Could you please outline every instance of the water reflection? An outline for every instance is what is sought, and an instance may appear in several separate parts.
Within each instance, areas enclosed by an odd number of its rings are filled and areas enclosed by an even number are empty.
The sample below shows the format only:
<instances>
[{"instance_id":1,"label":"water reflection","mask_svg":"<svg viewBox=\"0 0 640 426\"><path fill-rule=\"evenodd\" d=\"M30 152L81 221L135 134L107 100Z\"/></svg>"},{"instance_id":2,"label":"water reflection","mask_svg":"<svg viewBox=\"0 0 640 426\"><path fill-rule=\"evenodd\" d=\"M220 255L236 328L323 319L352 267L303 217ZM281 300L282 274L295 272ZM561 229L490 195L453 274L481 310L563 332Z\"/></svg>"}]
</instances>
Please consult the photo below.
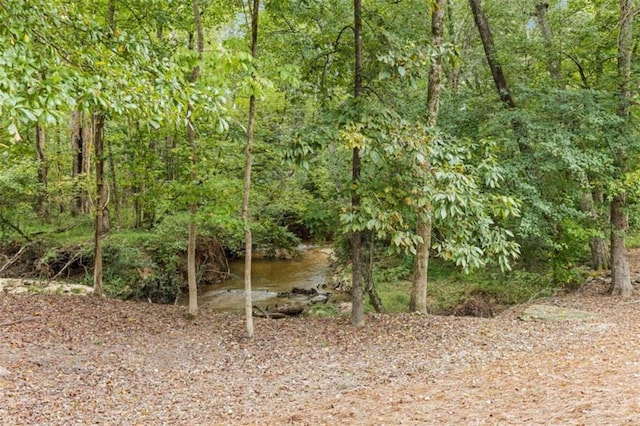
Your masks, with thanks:
<instances>
[{"instance_id":1,"label":"water reflection","mask_svg":"<svg viewBox=\"0 0 640 426\"><path fill-rule=\"evenodd\" d=\"M302 247L300 258L289 260L275 260L255 259L252 263L252 294L253 304L262 307L280 305L307 298L303 296L278 297L278 292L289 292L293 287L302 288L314 288L329 282L330 278L329 258L331 250L321 247ZM222 283L200 287L199 304L204 306L211 307L215 310L229 312L242 312L244 308L244 280L243 276L244 262L242 259L230 262L231 278Z\"/></svg>"}]
</instances>

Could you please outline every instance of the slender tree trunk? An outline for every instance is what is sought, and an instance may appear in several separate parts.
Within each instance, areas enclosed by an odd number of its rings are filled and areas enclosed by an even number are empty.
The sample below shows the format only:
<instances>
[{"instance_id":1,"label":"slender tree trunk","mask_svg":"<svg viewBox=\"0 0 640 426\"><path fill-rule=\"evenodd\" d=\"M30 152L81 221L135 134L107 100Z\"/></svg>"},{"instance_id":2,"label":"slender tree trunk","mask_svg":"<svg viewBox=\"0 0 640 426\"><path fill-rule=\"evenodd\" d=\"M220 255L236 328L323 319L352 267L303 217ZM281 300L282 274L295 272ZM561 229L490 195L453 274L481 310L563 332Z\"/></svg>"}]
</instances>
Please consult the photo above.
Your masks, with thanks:
<instances>
[{"instance_id":1,"label":"slender tree trunk","mask_svg":"<svg viewBox=\"0 0 640 426\"><path fill-rule=\"evenodd\" d=\"M94 121L90 116L88 120L82 113L82 122L83 122L81 143L82 141L82 158L80 178L82 181L87 182L91 172L92 156L94 149L94 135L95 131L94 127L95 125ZM81 212L85 214L89 214L91 210L90 196L88 187L89 186L82 182L81 195Z\"/></svg>"},{"instance_id":2,"label":"slender tree trunk","mask_svg":"<svg viewBox=\"0 0 640 426\"><path fill-rule=\"evenodd\" d=\"M38 205L39 214L44 218L46 222L50 222L50 212L47 204L48 184L48 165L45 148L46 148L46 137L44 127L39 124L36 127L36 140L35 147L39 162L38 178L41 185L37 201Z\"/></svg>"},{"instance_id":3,"label":"slender tree trunk","mask_svg":"<svg viewBox=\"0 0 640 426\"><path fill-rule=\"evenodd\" d=\"M111 145L107 145L108 154L108 158L110 173L111 189L110 193L112 194L115 218L116 229L120 227L120 194L118 186L117 169L115 165L115 161L113 153L111 149Z\"/></svg>"},{"instance_id":4,"label":"slender tree trunk","mask_svg":"<svg viewBox=\"0 0 640 426\"><path fill-rule=\"evenodd\" d=\"M246 158L242 207L242 218L244 226L245 244L244 280L245 298L245 312L246 328L248 337L252 338L254 334L252 307L252 283L251 279L252 259L252 237L249 208L250 204L251 178L253 159L253 152L254 134L256 110L256 96L252 94L249 101L249 110L247 131ZM251 8L251 43L250 43L251 55L255 60L258 56L258 42L259 12L260 4L259 0L253 0ZM254 74L253 79L257 78Z\"/></svg>"},{"instance_id":5,"label":"slender tree trunk","mask_svg":"<svg viewBox=\"0 0 640 426\"><path fill-rule=\"evenodd\" d=\"M385 311L383 304L376 290L373 276L375 249L375 235L371 232L365 232L365 239L369 244L369 249L365 259L366 265L363 265L363 278L365 286L365 290L369 298L369 300L376 312L381 313Z\"/></svg>"},{"instance_id":6,"label":"slender tree trunk","mask_svg":"<svg viewBox=\"0 0 640 426\"><path fill-rule=\"evenodd\" d=\"M197 202L192 202L189 207L190 217L188 231L187 260L187 275L188 281L189 303L188 310L190 315L195 317L198 313L197 284L196 256L197 236ZM193 183L197 178L196 166L197 162L197 148L195 140L195 134L194 125L189 118L188 123L188 136L190 145L192 149L192 165L191 178ZM192 108L190 104L187 111L191 112Z\"/></svg>"},{"instance_id":7,"label":"slender tree trunk","mask_svg":"<svg viewBox=\"0 0 640 426\"><path fill-rule=\"evenodd\" d=\"M93 138L95 147L96 171L95 169L96 181L96 193L95 210L94 233L94 294L99 297L104 297L103 282L103 263L102 246L104 201L104 125L105 119L103 114L94 114L92 126L94 130Z\"/></svg>"},{"instance_id":8,"label":"slender tree trunk","mask_svg":"<svg viewBox=\"0 0 640 426\"><path fill-rule=\"evenodd\" d=\"M418 215L417 232L423 241L416 246L416 255L414 263L414 273L409 307L411 311L427 313L427 291L429 258L432 228L429 208L428 206ZM425 121L427 126L436 128L438 120L440 95L442 87L441 81L442 69L442 57L438 54L434 59L430 69L427 95ZM438 0L434 5L431 16L431 43L434 51L440 51L443 44L444 24L444 17L447 4L447 0ZM427 175L429 166L425 163L423 173Z\"/></svg>"},{"instance_id":9,"label":"slender tree trunk","mask_svg":"<svg viewBox=\"0 0 640 426\"><path fill-rule=\"evenodd\" d=\"M190 205L190 216L188 236L187 257L187 269L189 300L189 314L193 316L197 316L198 310L197 287L196 252L197 240L197 203L193 201ZM192 182L197 181L197 174L198 152L195 133L195 125L192 118L193 106L189 104L187 113L188 119L187 125L189 144L192 150L191 159L192 164L191 177ZM198 0L192 0L192 9L196 27L198 60L202 60L202 53L204 49L204 39L199 7ZM199 76L200 68L198 64L193 68L190 78L190 83L195 83Z\"/></svg>"},{"instance_id":10,"label":"slender tree trunk","mask_svg":"<svg viewBox=\"0 0 640 426\"><path fill-rule=\"evenodd\" d=\"M516 105L498 59L497 51L493 39L487 19L482 8L482 0L469 0L475 22L481 38L485 53L499 97L506 107L511 109L516 107Z\"/></svg>"},{"instance_id":11,"label":"slender tree trunk","mask_svg":"<svg viewBox=\"0 0 640 426\"><path fill-rule=\"evenodd\" d=\"M350 234L352 269L352 309L351 322L353 326L358 327L364 326L364 309L362 265L362 235L361 231L352 231ZM362 96L363 60L362 17L362 7L361 0L354 0L354 28L355 50L354 91L354 98L357 99ZM360 147L354 147L352 151L352 185L351 206L353 214L358 214L360 207L360 200L359 189L361 173L361 168Z\"/></svg>"},{"instance_id":12,"label":"slender tree trunk","mask_svg":"<svg viewBox=\"0 0 640 426\"><path fill-rule=\"evenodd\" d=\"M628 228L628 215L626 209L626 193L624 191L614 197L611 203L611 260L612 294L630 298L632 292L632 288L625 241ZM622 124L621 137L627 130L630 113L631 92L630 85L632 48L633 10L633 0L620 0L620 28L618 38L618 115L626 122ZM614 152L617 172L617 181L622 183L627 166L627 160L624 148L621 144Z\"/></svg>"},{"instance_id":13,"label":"slender tree trunk","mask_svg":"<svg viewBox=\"0 0 640 426\"><path fill-rule=\"evenodd\" d=\"M115 16L115 0L109 0L108 9L108 14L107 19L110 26L112 26L114 22Z\"/></svg>"},{"instance_id":14,"label":"slender tree trunk","mask_svg":"<svg viewBox=\"0 0 640 426\"><path fill-rule=\"evenodd\" d=\"M454 61L449 67L445 67L443 71L446 75L446 80L449 86L454 93L458 92L461 71L462 69L461 65L458 61ZM457 37L455 32L452 3L448 0L446 8L446 19L448 32L453 44L458 44L456 39Z\"/></svg>"},{"instance_id":15,"label":"slender tree trunk","mask_svg":"<svg viewBox=\"0 0 640 426\"><path fill-rule=\"evenodd\" d=\"M482 0L469 0L476 25L478 29L485 53L485 56L489 65L494 83L500 99L507 109L516 109L516 104L499 62L497 52L490 29L489 24L482 8ZM531 150L524 142L522 122L515 118L510 122L516 136L519 152L527 152Z\"/></svg>"},{"instance_id":16,"label":"slender tree trunk","mask_svg":"<svg viewBox=\"0 0 640 426\"><path fill-rule=\"evenodd\" d=\"M609 252L606 240L601 236L595 236L590 239L591 265L592 269L597 270L605 270L609 268ZM582 211L586 213L589 221L593 224L594 227L602 228L602 222L604 222L600 217L599 211L596 207L596 202L598 206L602 206L605 203L601 191L595 190L593 192L589 192L584 194L581 206Z\"/></svg>"},{"instance_id":17,"label":"slender tree trunk","mask_svg":"<svg viewBox=\"0 0 640 426\"><path fill-rule=\"evenodd\" d=\"M608 246L605 238L599 237L593 237L590 241L591 262L592 270L599 271L608 269L610 265L609 264L610 255Z\"/></svg>"},{"instance_id":18,"label":"slender tree trunk","mask_svg":"<svg viewBox=\"0 0 640 426\"><path fill-rule=\"evenodd\" d=\"M547 19L547 12L549 5L546 1L541 1L536 5L535 14L542 35L544 40L547 53L547 69L553 81L561 87L563 86L562 79L560 55L558 53L554 45L552 32Z\"/></svg>"},{"instance_id":19,"label":"slender tree trunk","mask_svg":"<svg viewBox=\"0 0 640 426\"><path fill-rule=\"evenodd\" d=\"M89 151L91 147L90 141L92 132L90 127L84 124L83 114L79 110L74 110L71 115L71 146L73 154L72 169L72 177L75 181L74 200L73 199L72 214L77 215L87 212L86 204L86 192L81 182L89 173Z\"/></svg>"},{"instance_id":20,"label":"slender tree trunk","mask_svg":"<svg viewBox=\"0 0 640 426\"><path fill-rule=\"evenodd\" d=\"M419 220L417 226L417 234L421 237L423 242L416 245L416 253L414 263L414 270L409 309L412 312L416 312L427 313L427 298L428 276L429 259L432 227L430 218L424 217Z\"/></svg>"}]
</instances>

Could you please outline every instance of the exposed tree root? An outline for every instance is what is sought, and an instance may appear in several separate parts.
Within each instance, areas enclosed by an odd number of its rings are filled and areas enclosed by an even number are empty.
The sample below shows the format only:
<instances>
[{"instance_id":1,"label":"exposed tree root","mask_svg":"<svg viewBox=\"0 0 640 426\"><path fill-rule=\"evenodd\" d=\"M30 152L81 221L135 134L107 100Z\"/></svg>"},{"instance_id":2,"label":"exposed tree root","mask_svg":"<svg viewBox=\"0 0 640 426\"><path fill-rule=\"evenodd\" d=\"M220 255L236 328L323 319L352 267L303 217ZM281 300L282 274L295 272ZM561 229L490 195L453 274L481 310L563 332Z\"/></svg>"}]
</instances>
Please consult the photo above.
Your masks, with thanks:
<instances>
[{"instance_id":1,"label":"exposed tree root","mask_svg":"<svg viewBox=\"0 0 640 426\"><path fill-rule=\"evenodd\" d=\"M0 273L4 272L6 270L18 261L22 255L27 251L28 245L23 245L15 255L0 268Z\"/></svg>"}]
</instances>

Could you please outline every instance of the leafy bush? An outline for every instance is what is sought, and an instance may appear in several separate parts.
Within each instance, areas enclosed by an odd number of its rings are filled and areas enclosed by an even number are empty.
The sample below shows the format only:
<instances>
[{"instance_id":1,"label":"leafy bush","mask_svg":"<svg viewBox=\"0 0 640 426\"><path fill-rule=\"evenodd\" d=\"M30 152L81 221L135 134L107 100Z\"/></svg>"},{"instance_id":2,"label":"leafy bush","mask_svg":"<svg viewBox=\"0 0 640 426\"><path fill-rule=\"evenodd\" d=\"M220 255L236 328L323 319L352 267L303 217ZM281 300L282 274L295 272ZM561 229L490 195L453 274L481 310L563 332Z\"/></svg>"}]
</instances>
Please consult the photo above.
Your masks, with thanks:
<instances>
[{"instance_id":1,"label":"leafy bush","mask_svg":"<svg viewBox=\"0 0 640 426\"><path fill-rule=\"evenodd\" d=\"M300 239L284 227L278 225L270 221L263 220L255 225L253 239L256 246L264 251L266 257L274 258L281 254L295 255L296 251L296 247L301 243Z\"/></svg>"},{"instance_id":2,"label":"leafy bush","mask_svg":"<svg viewBox=\"0 0 640 426\"><path fill-rule=\"evenodd\" d=\"M40 186L37 181L37 166L36 162L30 159L18 159L12 158L7 151L0 153L0 163L4 165L0 169L0 236L5 237L10 234L22 234L21 225L24 220L33 216L32 201L39 190Z\"/></svg>"}]
</instances>

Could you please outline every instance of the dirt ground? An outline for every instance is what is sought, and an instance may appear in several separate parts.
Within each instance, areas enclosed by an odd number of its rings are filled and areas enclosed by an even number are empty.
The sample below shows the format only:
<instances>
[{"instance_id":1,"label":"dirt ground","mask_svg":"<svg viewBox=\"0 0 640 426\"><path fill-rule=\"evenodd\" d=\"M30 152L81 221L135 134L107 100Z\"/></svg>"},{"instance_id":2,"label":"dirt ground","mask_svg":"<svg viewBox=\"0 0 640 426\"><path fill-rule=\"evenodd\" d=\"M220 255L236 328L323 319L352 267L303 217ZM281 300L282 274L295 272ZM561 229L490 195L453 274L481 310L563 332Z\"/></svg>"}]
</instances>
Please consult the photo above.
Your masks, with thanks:
<instances>
[{"instance_id":1,"label":"dirt ground","mask_svg":"<svg viewBox=\"0 0 640 426\"><path fill-rule=\"evenodd\" d=\"M10 425L190 425L245 424L354 425L523 424L602 425L640 424L640 296L625 300L604 295L605 286L595 281L576 293L536 302L597 312L596 320L562 322L524 322L517 318L526 306L513 307L494 318L445 317L425 315L370 315L365 328L353 329L347 319L256 319L254 340L245 339L243 317L203 311L196 321L185 320L184 308L74 296L0 294L0 423ZM632 265L632 277L638 274L637 252Z\"/></svg>"}]
</instances>

